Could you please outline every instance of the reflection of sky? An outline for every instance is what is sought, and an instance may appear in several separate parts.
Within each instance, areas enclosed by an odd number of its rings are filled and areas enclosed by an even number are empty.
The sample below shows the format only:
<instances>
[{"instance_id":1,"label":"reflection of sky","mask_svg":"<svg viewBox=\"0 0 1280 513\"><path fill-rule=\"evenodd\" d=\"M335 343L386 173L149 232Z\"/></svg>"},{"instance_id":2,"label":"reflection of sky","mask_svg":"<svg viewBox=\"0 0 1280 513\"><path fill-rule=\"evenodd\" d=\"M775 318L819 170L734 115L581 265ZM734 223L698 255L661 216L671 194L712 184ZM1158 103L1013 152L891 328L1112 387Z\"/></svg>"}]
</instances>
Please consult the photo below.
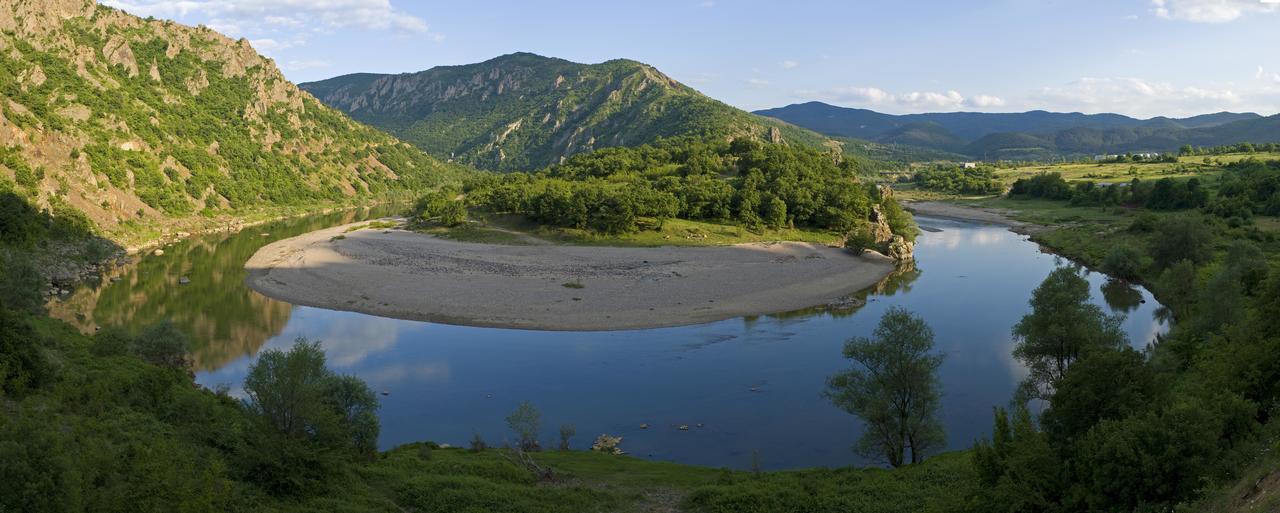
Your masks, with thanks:
<instances>
[{"instance_id":1,"label":"reflection of sky","mask_svg":"<svg viewBox=\"0 0 1280 513\"><path fill-rule=\"evenodd\" d=\"M543 413L543 436L549 443L562 422L577 425L576 447L586 447L600 432L624 436L623 448L639 456L715 466L749 467L753 450L760 450L762 464L769 468L846 465L858 461L848 449L860 433L860 423L821 398L825 377L848 365L839 355L846 338L868 334L888 306L901 305L923 316L935 330L937 347L947 358L940 372L945 394L941 413L951 448L966 448L989 431L992 407L1005 405L1025 371L1011 356L1011 327L1027 310L1032 289L1061 261L1006 229L922 218L921 223L944 231L923 233L917 246L921 276L907 290L891 296L871 296L865 309L844 319L821 315L795 319L728 320L699 326L616 332L542 332L449 326L298 307L281 335L270 340L265 347L285 350L299 336L322 340L334 371L362 376L381 395L382 447L425 439L462 446L476 431L493 445L506 440L504 417L522 400L531 400ZM1142 347L1163 326L1153 321L1156 304L1144 290L1144 300L1123 323L1136 346ZM247 358L199 376L200 383L239 385L248 369ZM1105 277L1090 273L1095 301L1107 309L1099 289Z\"/></svg>"}]
</instances>

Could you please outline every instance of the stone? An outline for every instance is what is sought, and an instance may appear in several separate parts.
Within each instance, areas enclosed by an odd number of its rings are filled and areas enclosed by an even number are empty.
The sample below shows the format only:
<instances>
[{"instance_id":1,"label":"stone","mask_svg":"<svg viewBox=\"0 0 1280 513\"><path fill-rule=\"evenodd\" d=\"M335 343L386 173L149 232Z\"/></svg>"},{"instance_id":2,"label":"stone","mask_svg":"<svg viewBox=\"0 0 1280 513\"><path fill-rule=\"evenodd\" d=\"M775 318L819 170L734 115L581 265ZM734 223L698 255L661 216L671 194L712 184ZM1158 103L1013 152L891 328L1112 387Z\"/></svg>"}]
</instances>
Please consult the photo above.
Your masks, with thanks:
<instances>
[{"instance_id":1,"label":"stone","mask_svg":"<svg viewBox=\"0 0 1280 513\"><path fill-rule=\"evenodd\" d=\"M190 279L184 276L185 277L180 277L178 281L179 284L185 285L190 283Z\"/></svg>"},{"instance_id":2,"label":"stone","mask_svg":"<svg viewBox=\"0 0 1280 513\"><path fill-rule=\"evenodd\" d=\"M643 430L649 428L649 424L645 423L641 423L643 424L640 424L639 428Z\"/></svg>"},{"instance_id":3,"label":"stone","mask_svg":"<svg viewBox=\"0 0 1280 513\"><path fill-rule=\"evenodd\" d=\"M163 256L165 253L163 249L156 249L153 253L154 256Z\"/></svg>"}]
</instances>

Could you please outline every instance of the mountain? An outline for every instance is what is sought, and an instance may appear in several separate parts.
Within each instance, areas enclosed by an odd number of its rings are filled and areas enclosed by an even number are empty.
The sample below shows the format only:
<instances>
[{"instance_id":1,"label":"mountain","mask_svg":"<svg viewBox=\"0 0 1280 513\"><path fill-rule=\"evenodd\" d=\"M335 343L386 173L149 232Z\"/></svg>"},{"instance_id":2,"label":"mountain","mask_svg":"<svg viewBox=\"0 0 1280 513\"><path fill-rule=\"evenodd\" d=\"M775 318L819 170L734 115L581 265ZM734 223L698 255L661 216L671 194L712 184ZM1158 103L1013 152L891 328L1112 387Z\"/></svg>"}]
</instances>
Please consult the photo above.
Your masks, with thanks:
<instances>
[{"instance_id":1,"label":"mountain","mask_svg":"<svg viewBox=\"0 0 1280 513\"><path fill-rule=\"evenodd\" d=\"M56 212L80 212L105 233L139 232L175 219L228 215L265 206L305 206L384 194L399 189L420 188L458 177L466 171L443 163L382 132L358 123L326 106L285 79L272 61L258 54L245 39L234 41L210 29L136 17L88 0L38 0L0 3L0 192L11 192L42 208Z\"/></svg>"},{"instance_id":2,"label":"mountain","mask_svg":"<svg viewBox=\"0 0 1280 513\"><path fill-rule=\"evenodd\" d=\"M1038 158L1068 155L1086 155L1132 151L1173 151L1183 144L1206 145L1280 141L1280 130L1275 130L1275 122L1256 114L1223 112L1184 118L1158 117L1144 120L1116 114L1057 113L1042 111L1015 113L986 113L964 112L893 115L862 109L838 107L819 102L810 102L755 112L833 136L853 137L878 142L911 145L937 150L955 152L978 158Z\"/></svg>"},{"instance_id":3,"label":"mountain","mask_svg":"<svg viewBox=\"0 0 1280 513\"><path fill-rule=\"evenodd\" d=\"M636 146L662 138L686 135L713 137L751 136L763 140L783 141L819 147L835 144L822 135L777 120L756 116L716 101L640 62L622 59L595 64L583 64L526 53L513 53L475 64L437 67L421 72L395 75L360 73L299 85L322 101L345 112L357 120L379 127L442 159L451 159L483 168L501 170L533 169L558 162L571 154L612 146Z\"/></svg>"}]
</instances>

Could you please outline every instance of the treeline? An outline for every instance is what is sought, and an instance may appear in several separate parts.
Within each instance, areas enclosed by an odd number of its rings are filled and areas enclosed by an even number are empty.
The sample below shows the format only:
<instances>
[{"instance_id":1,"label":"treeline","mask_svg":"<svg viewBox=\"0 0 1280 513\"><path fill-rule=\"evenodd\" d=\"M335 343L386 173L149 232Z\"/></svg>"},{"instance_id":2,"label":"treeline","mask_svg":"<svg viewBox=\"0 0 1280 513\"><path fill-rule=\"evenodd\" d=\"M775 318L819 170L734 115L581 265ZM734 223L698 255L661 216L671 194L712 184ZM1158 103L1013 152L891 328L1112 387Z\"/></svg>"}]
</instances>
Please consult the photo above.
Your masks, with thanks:
<instances>
[{"instance_id":1,"label":"treeline","mask_svg":"<svg viewBox=\"0 0 1280 513\"><path fill-rule=\"evenodd\" d=\"M912 177L912 182L924 189L954 194L982 195L1003 193L1004 187L997 178L993 169L985 166L970 168L952 165L953 166L932 166L917 171Z\"/></svg>"},{"instance_id":2,"label":"treeline","mask_svg":"<svg viewBox=\"0 0 1280 513\"><path fill-rule=\"evenodd\" d=\"M660 227L664 220L675 218L740 224L751 229L797 227L825 230L845 234L866 226L874 204L894 205L884 209L906 217L891 199L881 197L875 187L860 180L858 166L833 155L798 146L763 143L747 139L727 141L680 138L634 148L610 148L571 157L563 163L530 174L488 175L469 180L461 191L431 193L418 203L417 216L428 219L438 218L448 204L440 199L453 194L468 207L489 212L523 215L543 225L591 230L603 233L616 234ZM906 238L914 237L908 220L898 219Z\"/></svg>"},{"instance_id":3,"label":"treeline","mask_svg":"<svg viewBox=\"0 0 1280 513\"><path fill-rule=\"evenodd\" d=\"M1071 185L1058 173L1044 173L1015 181L1008 193L1013 198L1037 198L1069 201L1075 206L1113 206L1120 205L1165 211L1174 210L1202 209L1235 225L1248 223L1254 215L1280 215L1280 160L1264 161L1256 159L1246 159L1224 165L1216 193L1211 194L1200 179L1195 177L1184 179L1163 178L1155 181L1145 181L1135 178L1127 182L1101 185L1088 180Z\"/></svg>"},{"instance_id":4,"label":"treeline","mask_svg":"<svg viewBox=\"0 0 1280 513\"><path fill-rule=\"evenodd\" d=\"M1271 153L1280 152L1280 143L1275 142L1271 143L1259 144L1246 142L1237 144L1207 147L1198 147L1190 145L1183 145L1179 151L1179 155L1185 156L1218 155L1245 153L1255 153L1262 152Z\"/></svg>"},{"instance_id":5,"label":"treeline","mask_svg":"<svg viewBox=\"0 0 1280 513\"><path fill-rule=\"evenodd\" d=\"M1204 207L1209 203L1210 195L1198 178L1179 180L1165 178L1155 181L1145 181L1135 177L1128 182L1109 184L1100 184L1090 181L1077 182L1073 187L1057 172L1039 174L1029 178L1020 178L1013 183L1008 193L1011 198L1033 198L1070 201L1072 205L1089 206L1107 206L1124 205L1141 207L1157 210L1178 210Z\"/></svg>"}]
</instances>

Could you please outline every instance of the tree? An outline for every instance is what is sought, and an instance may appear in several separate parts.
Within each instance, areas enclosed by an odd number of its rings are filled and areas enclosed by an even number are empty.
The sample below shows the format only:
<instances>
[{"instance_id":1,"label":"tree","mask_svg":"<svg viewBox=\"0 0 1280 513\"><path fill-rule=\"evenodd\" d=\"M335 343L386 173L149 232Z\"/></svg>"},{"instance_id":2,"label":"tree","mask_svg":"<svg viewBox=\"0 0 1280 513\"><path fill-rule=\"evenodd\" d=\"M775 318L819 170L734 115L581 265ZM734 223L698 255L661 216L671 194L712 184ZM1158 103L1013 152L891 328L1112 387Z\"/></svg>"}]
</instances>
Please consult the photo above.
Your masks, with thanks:
<instances>
[{"instance_id":1,"label":"tree","mask_svg":"<svg viewBox=\"0 0 1280 513\"><path fill-rule=\"evenodd\" d=\"M1013 352L1014 357L1028 367L1030 372L1020 391L1022 399L1049 398L1054 385L1064 375L1071 364L1093 350L1124 347L1128 340L1120 326L1121 318L1107 315L1097 306L1089 303L1089 283L1074 268L1062 267L1053 271L1033 292L1031 302L1032 312L1024 316L1014 327L1012 332L1017 344Z\"/></svg>"},{"instance_id":2,"label":"tree","mask_svg":"<svg viewBox=\"0 0 1280 513\"><path fill-rule=\"evenodd\" d=\"M1213 236L1205 222L1198 218L1180 215L1167 218L1159 224L1151 243L1150 252L1158 268L1166 268L1181 260L1187 260L1196 265L1202 264L1210 260L1211 256L1210 250Z\"/></svg>"},{"instance_id":3,"label":"tree","mask_svg":"<svg viewBox=\"0 0 1280 513\"><path fill-rule=\"evenodd\" d=\"M190 364L188 357L189 351L189 343L186 334L181 331L170 321L166 320L143 330L132 342L132 351L139 356L151 363L159 366L182 369L188 368Z\"/></svg>"},{"instance_id":4,"label":"tree","mask_svg":"<svg viewBox=\"0 0 1280 513\"><path fill-rule=\"evenodd\" d=\"M529 401L523 401L506 419L508 426L516 435L520 449L527 451L535 451L540 449L538 438L540 430L540 413Z\"/></svg>"},{"instance_id":5,"label":"tree","mask_svg":"<svg viewBox=\"0 0 1280 513\"><path fill-rule=\"evenodd\" d=\"M1135 281L1140 278L1143 256L1141 252L1126 244L1118 244L1110 248L1103 261L1101 268L1107 274L1119 279L1129 281Z\"/></svg>"},{"instance_id":6,"label":"tree","mask_svg":"<svg viewBox=\"0 0 1280 513\"><path fill-rule=\"evenodd\" d=\"M325 356L318 343L299 338L288 352L271 349L262 352L257 362L251 365L243 387L247 396L244 405L257 422L241 455L244 470L270 491L281 494L300 495L313 491L341 470L343 464L354 457L368 458L376 451L378 430L376 397L363 381L353 377L336 375L325 367Z\"/></svg>"},{"instance_id":7,"label":"tree","mask_svg":"<svg viewBox=\"0 0 1280 513\"><path fill-rule=\"evenodd\" d=\"M572 424L562 424L559 430L560 440L559 450L564 451L570 450L570 441L576 433L576 427Z\"/></svg>"},{"instance_id":8,"label":"tree","mask_svg":"<svg viewBox=\"0 0 1280 513\"><path fill-rule=\"evenodd\" d=\"M844 357L856 362L859 366L829 377L825 394L835 405L864 420L866 428L856 448L863 456L880 458L896 468L908 462L906 454L910 452L909 463L920 463L928 453L943 446L945 435L937 416L941 393L937 370L944 356L932 354L934 343L932 330L921 318L899 307L892 307L885 313L871 338L857 337L847 340L843 350Z\"/></svg>"}]
</instances>

